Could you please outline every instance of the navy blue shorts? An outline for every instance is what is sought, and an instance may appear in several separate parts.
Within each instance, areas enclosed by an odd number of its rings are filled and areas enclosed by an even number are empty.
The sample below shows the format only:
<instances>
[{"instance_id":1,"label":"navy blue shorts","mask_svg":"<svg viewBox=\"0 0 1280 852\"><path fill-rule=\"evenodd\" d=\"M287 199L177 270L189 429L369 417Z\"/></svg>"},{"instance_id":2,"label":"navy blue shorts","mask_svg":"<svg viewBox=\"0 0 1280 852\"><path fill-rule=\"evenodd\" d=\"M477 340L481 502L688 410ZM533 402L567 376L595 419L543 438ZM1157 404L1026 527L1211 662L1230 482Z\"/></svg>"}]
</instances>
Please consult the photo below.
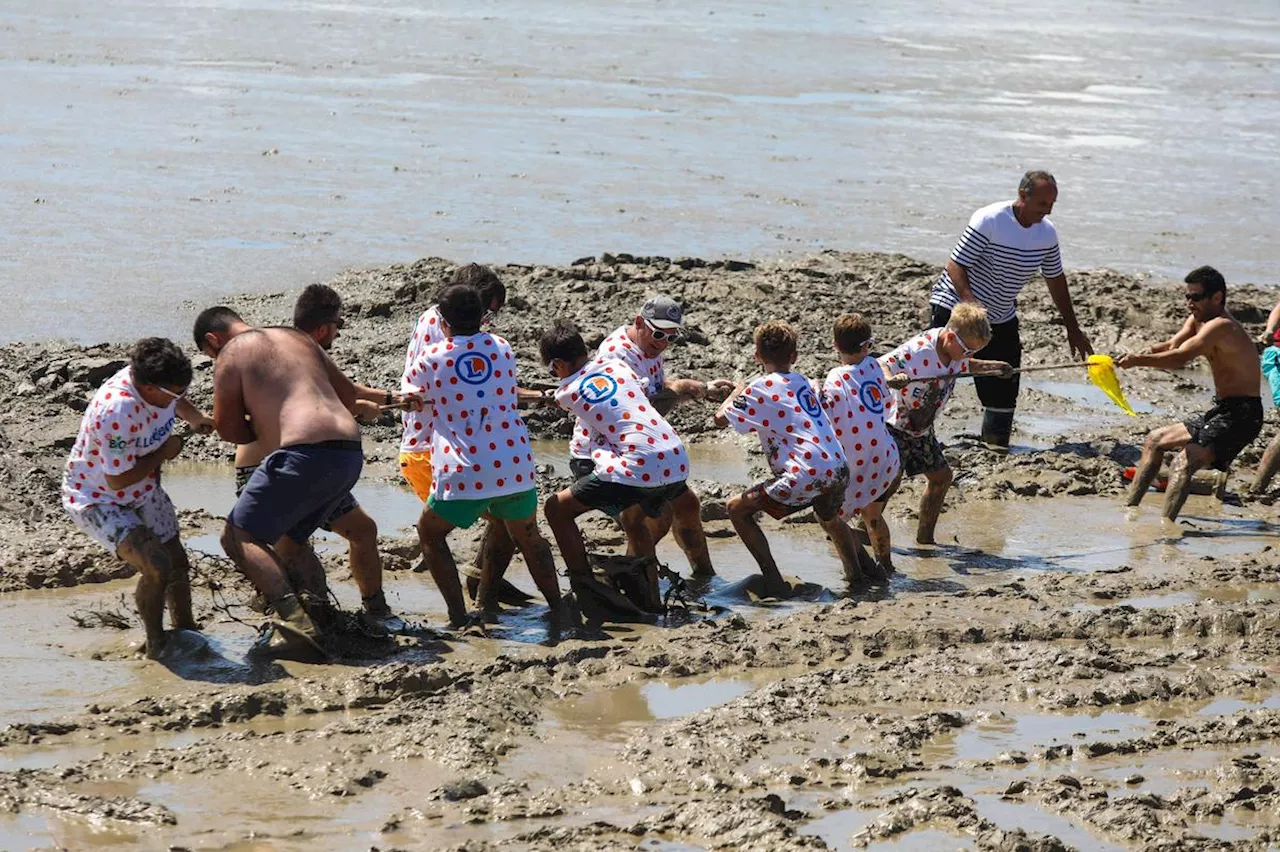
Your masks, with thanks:
<instances>
[{"instance_id":1,"label":"navy blue shorts","mask_svg":"<svg viewBox=\"0 0 1280 852\"><path fill-rule=\"evenodd\" d=\"M348 492L338 503L320 527L326 531L332 531L332 524L360 506L353 494ZM235 495L238 499L259 465L235 467L235 480L236 484Z\"/></svg>"},{"instance_id":2,"label":"navy blue shorts","mask_svg":"<svg viewBox=\"0 0 1280 852\"><path fill-rule=\"evenodd\" d=\"M327 520L356 484L363 467L363 456L360 441L328 441L315 444L295 445L278 449L267 456L249 478L227 519L230 524L246 532L262 543L271 545L286 534L297 543L305 544L313 533Z\"/></svg>"}]
</instances>

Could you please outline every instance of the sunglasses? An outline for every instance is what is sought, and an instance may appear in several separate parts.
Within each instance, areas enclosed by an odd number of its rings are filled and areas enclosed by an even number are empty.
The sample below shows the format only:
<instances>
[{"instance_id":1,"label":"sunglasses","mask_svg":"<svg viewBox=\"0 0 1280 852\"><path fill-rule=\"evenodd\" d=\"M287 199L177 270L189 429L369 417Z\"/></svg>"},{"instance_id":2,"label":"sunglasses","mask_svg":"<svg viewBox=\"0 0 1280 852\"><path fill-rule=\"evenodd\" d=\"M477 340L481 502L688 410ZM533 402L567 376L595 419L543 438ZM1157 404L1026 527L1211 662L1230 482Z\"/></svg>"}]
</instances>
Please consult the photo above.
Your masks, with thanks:
<instances>
[{"instance_id":1,"label":"sunglasses","mask_svg":"<svg viewBox=\"0 0 1280 852\"><path fill-rule=\"evenodd\" d=\"M486 310L482 316L481 323L482 326L491 326L496 323L499 315L499 311L491 309L490 310Z\"/></svg>"},{"instance_id":2,"label":"sunglasses","mask_svg":"<svg viewBox=\"0 0 1280 852\"><path fill-rule=\"evenodd\" d=\"M958 334L956 338L965 356L971 356L984 347L970 348Z\"/></svg>"},{"instance_id":3,"label":"sunglasses","mask_svg":"<svg viewBox=\"0 0 1280 852\"><path fill-rule=\"evenodd\" d=\"M644 323L654 338L659 341L676 341L682 334L682 329L667 330L658 328L645 319Z\"/></svg>"},{"instance_id":4,"label":"sunglasses","mask_svg":"<svg viewBox=\"0 0 1280 852\"><path fill-rule=\"evenodd\" d=\"M151 385L153 387L161 392L175 401L181 400L185 398L189 388L180 393L176 393L160 385Z\"/></svg>"},{"instance_id":5,"label":"sunglasses","mask_svg":"<svg viewBox=\"0 0 1280 852\"><path fill-rule=\"evenodd\" d=\"M873 337L870 337L863 341L855 347L857 349L870 348L874 346L877 340Z\"/></svg>"},{"instance_id":6,"label":"sunglasses","mask_svg":"<svg viewBox=\"0 0 1280 852\"><path fill-rule=\"evenodd\" d=\"M1184 294L1184 299L1189 302L1198 302L1208 298L1210 294L1204 292L1196 293L1188 293L1190 292Z\"/></svg>"}]
</instances>

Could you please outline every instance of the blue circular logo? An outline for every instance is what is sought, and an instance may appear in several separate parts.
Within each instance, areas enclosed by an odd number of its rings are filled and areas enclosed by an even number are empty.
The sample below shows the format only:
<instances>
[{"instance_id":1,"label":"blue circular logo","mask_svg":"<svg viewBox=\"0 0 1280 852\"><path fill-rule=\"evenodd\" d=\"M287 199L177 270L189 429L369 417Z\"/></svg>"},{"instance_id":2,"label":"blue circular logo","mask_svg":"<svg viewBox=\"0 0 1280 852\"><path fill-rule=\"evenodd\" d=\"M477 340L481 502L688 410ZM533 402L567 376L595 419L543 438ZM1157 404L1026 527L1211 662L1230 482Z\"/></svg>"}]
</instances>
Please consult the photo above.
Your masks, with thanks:
<instances>
[{"instance_id":1,"label":"blue circular logo","mask_svg":"<svg viewBox=\"0 0 1280 852\"><path fill-rule=\"evenodd\" d=\"M797 394L797 399L802 408L812 417L817 418L821 416L822 410L819 403L811 391L808 387L802 387Z\"/></svg>"},{"instance_id":2,"label":"blue circular logo","mask_svg":"<svg viewBox=\"0 0 1280 852\"><path fill-rule=\"evenodd\" d=\"M593 405L605 402L613 398L617 394L618 383L609 375L598 373L585 377L580 384L580 393L586 402Z\"/></svg>"},{"instance_id":3,"label":"blue circular logo","mask_svg":"<svg viewBox=\"0 0 1280 852\"><path fill-rule=\"evenodd\" d=\"M862 403L868 411L878 414L883 413L885 401L884 394L877 382L867 382L860 385L859 394Z\"/></svg>"},{"instance_id":4,"label":"blue circular logo","mask_svg":"<svg viewBox=\"0 0 1280 852\"><path fill-rule=\"evenodd\" d=\"M468 353L459 357L455 363L455 372L462 381L472 385L479 385L484 383L491 377L493 370L492 364L488 358L478 353Z\"/></svg>"}]
</instances>

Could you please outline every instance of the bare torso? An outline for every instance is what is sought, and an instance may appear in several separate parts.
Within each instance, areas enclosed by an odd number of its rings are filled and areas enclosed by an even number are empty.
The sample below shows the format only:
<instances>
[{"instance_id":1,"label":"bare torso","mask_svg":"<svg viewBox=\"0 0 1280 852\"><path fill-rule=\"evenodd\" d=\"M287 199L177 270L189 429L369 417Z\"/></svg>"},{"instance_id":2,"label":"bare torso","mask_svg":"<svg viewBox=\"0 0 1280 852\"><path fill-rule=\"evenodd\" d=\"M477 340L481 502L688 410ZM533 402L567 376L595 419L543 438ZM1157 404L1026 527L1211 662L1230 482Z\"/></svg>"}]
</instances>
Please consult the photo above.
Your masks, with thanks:
<instances>
[{"instance_id":1,"label":"bare torso","mask_svg":"<svg viewBox=\"0 0 1280 852\"><path fill-rule=\"evenodd\" d=\"M1260 364L1254 341L1234 317L1228 313L1202 324L1192 319L1195 334L1213 323L1221 324L1211 344L1204 353L1210 364L1215 386L1215 395L1219 397L1260 396L1261 374Z\"/></svg>"},{"instance_id":2,"label":"bare torso","mask_svg":"<svg viewBox=\"0 0 1280 852\"><path fill-rule=\"evenodd\" d=\"M337 372L311 338L295 330L280 328L267 328L244 332L230 342L218 357L217 370L227 378L226 385L234 390L238 386L244 410L251 421L257 439L246 454L237 453L237 465L254 464L274 448L334 440L359 440L358 426L334 386L333 375Z\"/></svg>"}]
</instances>

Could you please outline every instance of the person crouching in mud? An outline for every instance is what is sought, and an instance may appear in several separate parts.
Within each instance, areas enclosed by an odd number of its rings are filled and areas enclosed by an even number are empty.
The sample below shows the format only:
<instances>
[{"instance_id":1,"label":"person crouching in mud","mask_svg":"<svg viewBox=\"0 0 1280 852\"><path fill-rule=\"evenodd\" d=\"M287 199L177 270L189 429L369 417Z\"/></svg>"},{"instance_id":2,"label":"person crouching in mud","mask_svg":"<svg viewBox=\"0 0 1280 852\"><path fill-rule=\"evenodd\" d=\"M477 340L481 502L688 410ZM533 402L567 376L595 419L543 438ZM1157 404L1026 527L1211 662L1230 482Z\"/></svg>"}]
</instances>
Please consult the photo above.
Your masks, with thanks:
<instances>
[{"instance_id":1,"label":"person crouching in mud","mask_svg":"<svg viewBox=\"0 0 1280 852\"><path fill-rule=\"evenodd\" d=\"M159 482L162 465L180 455L184 440L173 432L176 416L207 435L214 423L185 398L193 373L189 359L172 341L155 337L139 340L131 350L129 363L97 389L87 408L66 465L61 490L61 504L75 525L111 553L138 570L140 576L134 598L146 633L145 653L154 660L162 655L168 638L162 627L166 598L173 630L197 630L191 603L188 557L179 539L179 525L174 506Z\"/></svg>"},{"instance_id":2,"label":"person crouching in mud","mask_svg":"<svg viewBox=\"0 0 1280 852\"><path fill-rule=\"evenodd\" d=\"M773 320L760 325L754 332L755 359L767 373L744 387L738 385L715 414L716 425L742 433L757 433L774 478L730 499L727 508L733 526L761 569L767 595L785 596L789 589L772 555L767 540L754 516L762 510L778 520L810 507L833 544L849 578L859 576L858 544L851 528L838 517L850 475L844 452L808 378L792 369L797 356L797 335L787 322Z\"/></svg>"},{"instance_id":3,"label":"person crouching in mud","mask_svg":"<svg viewBox=\"0 0 1280 852\"><path fill-rule=\"evenodd\" d=\"M351 413L357 390L310 336L289 327L252 328L227 307L213 307L199 314L194 327L195 344L214 360L214 419L219 436L237 445L256 441L277 448L265 457L249 479L228 516L221 542L228 556L275 609L277 632L309 654L323 656L320 631L333 614L325 573L308 541L356 484L364 464L359 428Z\"/></svg>"},{"instance_id":4,"label":"person crouching in mud","mask_svg":"<svg viewBox=\"0 0 1280 852\"><path fill-rule=\"evenodd\" d=\"M1194 472L1208 466L1225 473L1239 452L1257 437L1263 425L1263 410L1260 396L1261 372L1254 341L1226 308L1226 283L1221 273L1209 266L1198 267L1186 276L1184 297L1190 314L1180 330L1171 338L1139 353L1122 356L1115 364L1124 370L1136 367L1181 368L1202 354L1209 361L1214 381L1215 395L1211 410L1180 423L1155 429L1147 435L1128 499L1128 506L1138 506L1158 473L1166 453L1175 452L1163 512L1168 520L1176 519L1188 495Z\"/></svg>"},{"instance_id":5,"label":"person crouching in mud","mask_svg":"<svg viewBox=\"0 0 1280 852\"><path fill-rule=\"evenodd\" d=\"M540 358L560 384L554 395L558 406L577 416L580 427L588 430L592 467L568 488L550 496L543 508L571 577L591 577L586 548L575 518L597 509L619 520L634 548L633 555L646 558L655 556L655 544L645 520L657 518L668 505L678 529L700 529L700 502L688 486L689 460L682 441L645 393L645 381L622 359L592 360L577 327L561 320L543 335L540 344ZM696 571L700 564L710 564L705 538L698 536L689 560ZM657 560L648 559L649 600L660 601Z\"/></svg>"}]
</instances>

